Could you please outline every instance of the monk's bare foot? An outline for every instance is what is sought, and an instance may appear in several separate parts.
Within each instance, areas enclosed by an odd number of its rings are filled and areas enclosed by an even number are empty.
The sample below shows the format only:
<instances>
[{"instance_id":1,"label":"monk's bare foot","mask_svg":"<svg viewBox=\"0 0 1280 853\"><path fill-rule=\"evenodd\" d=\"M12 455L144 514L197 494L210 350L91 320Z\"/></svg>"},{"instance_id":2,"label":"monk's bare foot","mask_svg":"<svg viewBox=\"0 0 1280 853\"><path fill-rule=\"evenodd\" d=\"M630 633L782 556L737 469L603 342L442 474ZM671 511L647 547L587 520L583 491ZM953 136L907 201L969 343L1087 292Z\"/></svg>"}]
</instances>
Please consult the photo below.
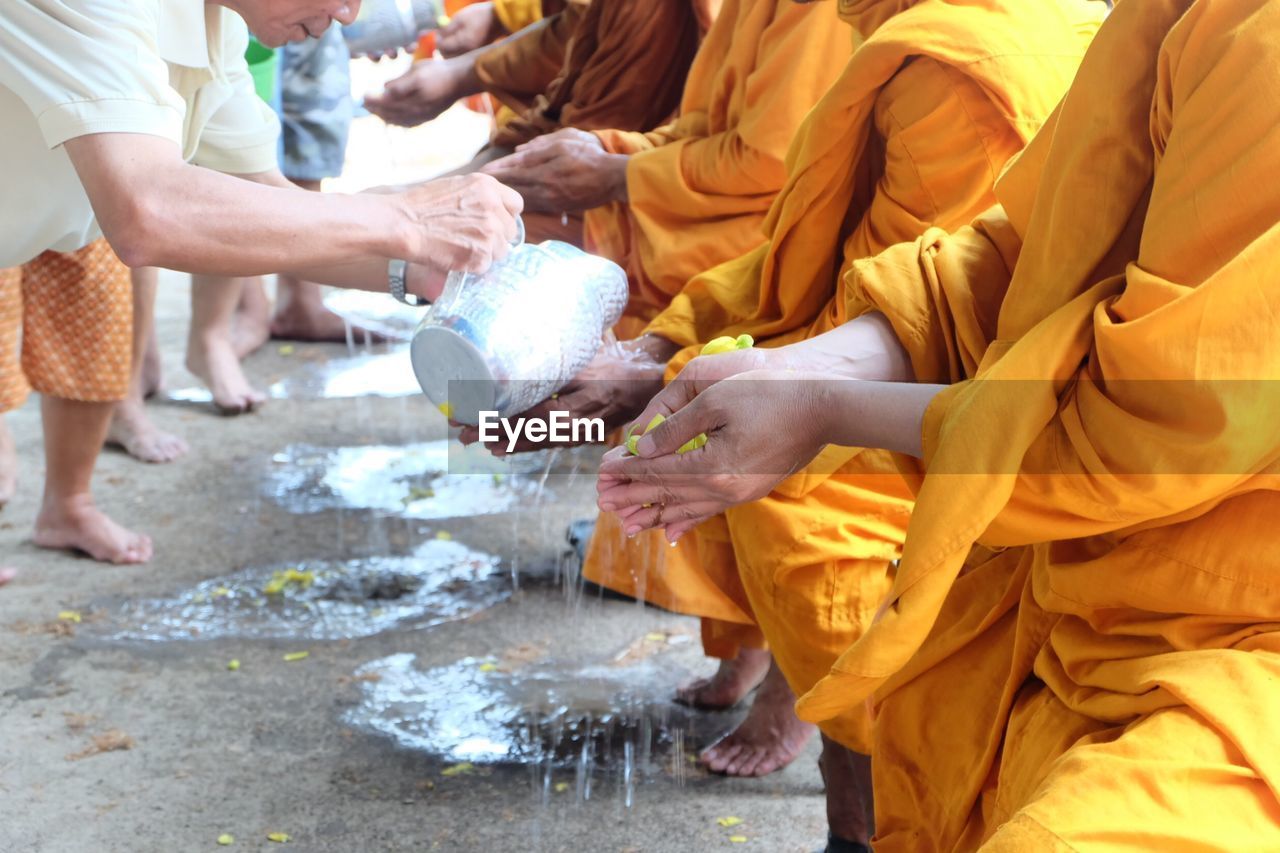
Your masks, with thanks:
<instances>
[{"instance_id":1,"label":"monk's bare foot","mask_svg":"<svg viewBox=\"0 0 1280 853\"><path fill-rule=\"evenodd\" d=\"M188 446L184 440L160 429L151 421L141 400L130 398L116 404L107 436L107 443L123 448L130 456L147 463L163 463L172 462L188 452Z\"/></svg>"},{"instance_id":2,"label":"monk's bare foot","mask_svg":"<svg viewBox=\"0 0 1280 853\"><path fill-rule=\"evenodd\" d=\"M745 777L769 775L793 762L817 729L812 725L801 721L795 716L794 706L796 698L775 664L770 669L756 694L747 716L735 730L701 753L700 762L710 770L724 775Z\"/></svg>"},{"instance_id":3,"label":"monk's bare foot","mask_svg":"<svg viewBox=\"0 0 1280 853\"><path fill-rule=\"evenodd\" d=\"M770 668L772 657L769 651L761 649L742 649L736 658L729 660L721 660L717 673L713 677L697 679L677 689L676 699L679 703L702 709L723 709L735 705L763 681Z\"/></svg>"},{"instance_id":4,"label":"monk's bare foot","mask_svg":"<svg viewBox=\"0 0 1280 853\"><path fill-rule=\"evenodd\" d=\"M15 441L6 423L0 418L0 508L4 507L13 497L16 491L18 461Z\"/></svg>"},{"instance_id":5,"label":"monk's bare foot","mask_svg":"<svg viewBox=\"0 0 1280 853\"><path fill-rule=\"evenodd\" d=\"M820 768L826 788L826 805L830 834L837 840L856 844L867 845L872 824L873 804L870 758L847 749L824 735Z\"/></svg>"},{"instance_id":6,"label":"monk's bare foot","mask_svg":"<svg viewBox=\"0 0 1280 853\"><path fill-rule=\"evenodd\" d=\"M153 555L152 541L148 536L126 530L97 509L89 495L83 494L57 500L46 500L36 521L33 541L39 547L63 550L67 549L81 551L98 561L119 564L137 564L147 562Z\"/></svg>"},{"instance_id":7,"label":"monk's bare foot","mask_svg":"<svg viewBox=\"0 0 1280 853\"><path fill-rule=\"evenodd\" d=\"M189 371L201 379L211 391L214 404L221 413L228 415L242 414L254 410L266 401L266 396L254 388L246 377L230 340L215 333L190 336L188 343L186 365Z\"/></svg>"},{"instance_id":8,"label":"monk's bare foot","mask_svg":"<svg viewBox=\"0 0 1280 853\"><path fill-rule=\"evenodd\" d=\"M341 317L318 303L294 299L282 306L271 321L270 332L273 339L313 342L347 342L349 333L351 341L378 343L386 341L386 337L357 325L350 325Z\"/></svg>"}]
</instances>

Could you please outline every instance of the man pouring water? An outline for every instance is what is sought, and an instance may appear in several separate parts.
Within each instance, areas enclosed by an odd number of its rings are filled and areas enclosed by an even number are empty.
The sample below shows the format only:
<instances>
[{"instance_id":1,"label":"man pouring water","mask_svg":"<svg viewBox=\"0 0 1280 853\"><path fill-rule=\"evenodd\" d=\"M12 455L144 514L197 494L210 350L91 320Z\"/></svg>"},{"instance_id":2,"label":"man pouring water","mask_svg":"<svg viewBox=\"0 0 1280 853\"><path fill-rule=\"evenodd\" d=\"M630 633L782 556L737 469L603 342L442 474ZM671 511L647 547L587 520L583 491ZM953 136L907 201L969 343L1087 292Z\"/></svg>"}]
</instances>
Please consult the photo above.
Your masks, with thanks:
<instances>
[{"instance_id":1,"label":"man pouring water","mask_svg":"<svg viewBox=\"0 0 1280 853\"><path fill-rule=\"evenodd\" d=\"M103 235L124 263L219 275L251 275L286 271L310 280L372 290L387 288L389 259L408 260L404 286L415 295L431 298L442 284L441 272L452 269L480 272L506 253L522 203L518 194L481 175L443 179L391 194L324 195L298 190L279 173L276 162L277 119L255 94L245 60L246 24L265 45L274 46L320 34L334 21L351 23L362 0L217 0L27 0L6 5L0 19L0 161L6 164L5 190L0 196L0 268L23 264L47 250L75 251Z\"/></svg>"}]
</instances>

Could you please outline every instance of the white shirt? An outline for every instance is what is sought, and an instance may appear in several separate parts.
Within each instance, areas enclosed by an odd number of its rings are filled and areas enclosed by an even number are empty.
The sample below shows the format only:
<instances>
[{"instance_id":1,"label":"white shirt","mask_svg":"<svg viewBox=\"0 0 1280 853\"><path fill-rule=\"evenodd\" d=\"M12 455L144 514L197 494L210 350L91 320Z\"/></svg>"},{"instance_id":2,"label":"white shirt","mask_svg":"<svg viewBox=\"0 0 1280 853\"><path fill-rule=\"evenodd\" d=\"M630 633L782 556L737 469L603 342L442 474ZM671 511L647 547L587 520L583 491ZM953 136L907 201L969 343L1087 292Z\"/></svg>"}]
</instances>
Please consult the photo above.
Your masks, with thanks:
<instances>
[{"instance_id":1,"label":"white shirt","mask_svg":"<svg viewBox=\"0 0 1280 853\"><path fill-rule=\"evenodd\" d=\"M174 141L187 161L226 173L249 174L276 169L279 126L273 111L255 93L244 57L248 35L243 20L228 10L196 0L4 0L0 5L0 226L0 269L24 263L46 250L73 251L102 236L92 210L62 143L78 136L108 132L143 133Z\"/></svg>"}]
</instances>

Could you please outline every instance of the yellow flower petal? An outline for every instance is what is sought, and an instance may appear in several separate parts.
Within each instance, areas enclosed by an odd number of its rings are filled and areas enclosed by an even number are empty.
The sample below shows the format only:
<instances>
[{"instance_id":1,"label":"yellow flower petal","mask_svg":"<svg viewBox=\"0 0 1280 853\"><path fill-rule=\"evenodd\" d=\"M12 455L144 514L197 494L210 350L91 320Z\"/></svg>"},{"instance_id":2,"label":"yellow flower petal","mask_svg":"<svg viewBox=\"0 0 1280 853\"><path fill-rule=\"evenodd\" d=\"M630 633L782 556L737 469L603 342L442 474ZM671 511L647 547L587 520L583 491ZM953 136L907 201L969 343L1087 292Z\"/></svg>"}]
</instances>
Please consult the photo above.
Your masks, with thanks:
<instances>
[{"instance_id":1,"label":"yellow flower petal","mask_svg":"<svg viewBox=\"0 0 1280 853\"><path fill-rule=\"evenodd\" d=\"M730 836L728 840L733 843L745 843L749 840L748 837L740 835L734 835Z\"/></svg>"},{"instance_id":2,"label":"yellow flower petal","mask_svg":"<svg viewBox=\"0 0 1280 853\"><path fill-rule=\"evenodd\" d=\"M717 819L717 823L722 827L729 828L739 825L743 822L741 818L734 816L725 816Z\"/></svg>"},{"instance_id":3,"label":"yellow flower petal","mask_svg":"<svg viewBox=\"0 0 1280 853\"><path fill-rule=\"evenodd\" d=\"M291 836L285 832L272 832L267 834L267 840L278 843L286 843L291 840Z\"/></svg>"},{"instance_id":4,"label":"yellow flower petal","mask_svg":"<svg viewBox=\"0 0 1280 853\"><path fill-rule=\"evenodd\" d=\"M238 671L240 668L240 661L237 659L231 659L227 664L226 668L230 671Z\"/></svg>"},{"instance_id":5,"label":"yellow flower petal","mask_svg":"<svg viewBox=\"0 0 1280 853\"><path fill-rule=\"evenodd\" d=\"M278 347L278 353L282 356L289 356L295 353L295 346L291 344L285 344Z\"/></svg>"},{"instance_id":6,"label":"yellow flower petal","mask_svg":"<svg viewBox=\"0 0 1280 853\"><path fill-rule=\"evenodd\" d=\"M452 418L453 414L453 408L451 404L447 402L443 402L437 406L438 410L447 418Z\"/></svg>"},{"instance_id":7,"label":"yellow flower petal","mask_svg":"<svg viewBox=\"0 0 1280 853\"><path fill-rule=\"evenodd\" d=\"M568 791L570 787L570 783L561 781L563 782L557 782L554 786L555 792L559 793L563 793Z\"/></svg>"},{"instance_id":8,"label":"yellow flower petal","mask_svg":"<svg viewBox=\"0 0 1280 853\"><path fill-rule=\"evenodd\" d=\"M76 623L81 623L82 619L82 616L80 612L75 610L63 610L58 613L58 618L60 621Z\"/></svg>"},{"instance_id":9,"label":"yellow flower petal","mask_svg":"<svg viewBox=\"0 0 1280 853\"><path fill-rule=\"evenodd\" d=\"M306 659L309 655L309 651L300 651L298 652L294 652L283 654L283 660L287 662L292 662Z\"/></svg>"},{"instance_id":10,"label":"yellow flower petal","mask_svg":"<svg viewBox=\"0 0 1280 853\"><path fill-rule=\"evenodd\" d=\"M452 534L445 530L441 530L436 532L435 539L443 541L450 541L453 539Z\"/></svg>"},{"instance_id":11,"label":"yellow flower petal","mask_svg":"<svg viewBox=\"0 0 1280 853\"><path fill-rule=\"evenodd\" d=\"M222 846L229 846L235 843L235 838L230 834L225 833L218 836L217 843Z\"/></svg>"},{"instance_id":12,"label":"yellow flower petal","mask_svg":"<svg viewBox=\"0 0 1280 853\"><path fill-rule=\"evenodd\" d=\"M451 777L471 773L474 769L474 765L469 762L464 762L444 768L441 772L442 776Z\"/></svg>"},{"instance_id":13,"label":"yellow flower petal","mask_svg":"<svg viewBox=\"0 0 1280 853\"><path fill-rule=\"evenodd\" d=\"M496 664L490 662L486 662L479 666L479 671L484 672L491 672L497 670L498 668Z\"/></svg>"}]
</instances>

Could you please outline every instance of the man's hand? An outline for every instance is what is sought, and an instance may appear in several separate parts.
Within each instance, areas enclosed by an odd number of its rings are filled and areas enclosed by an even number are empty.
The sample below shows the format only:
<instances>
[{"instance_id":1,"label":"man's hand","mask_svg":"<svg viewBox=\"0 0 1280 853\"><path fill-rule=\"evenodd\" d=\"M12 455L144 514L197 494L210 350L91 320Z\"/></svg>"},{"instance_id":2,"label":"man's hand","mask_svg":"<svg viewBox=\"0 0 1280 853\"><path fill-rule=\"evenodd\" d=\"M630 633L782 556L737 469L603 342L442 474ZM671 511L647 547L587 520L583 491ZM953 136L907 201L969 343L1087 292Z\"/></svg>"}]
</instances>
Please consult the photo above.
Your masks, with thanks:
<instances>
[{"instance_id":1,"label":"man's hand","mask_svg":"<svg viewBox=\"0 0 1280 853\"><path fill-rule=\"evenodd\" d=\"M404 259L429 265L441 271L484 272L495 261L505 257L518 231L516 219L523 206L518 194L485 175L473 174L439 179L415 186L395 196L381 196L392 200L399 206L406 220Z\"/></svg>"},{"instance_id":2,"label":"man's hand","mask_svg":"<svg viewBox=\"0 0 1280 853\"><path fill-rule=\"evenodd\" d=\"M508 34L500 19L495 12L493 2L481 2L464 7L455 14L447 25L437 31L436 45L441 54L446 57L452 57L466 53L484 46Z\"/></svg>"},{"instance_id":3,"label":"man's hand","mask_svg":"<svg viewBox=\"0 0 1280 853\"><path fill-rule=\"evenodd\" d=\"M463 56L448 60L425 60L414 63L405 74L387 83L383 94L366 96L363 103L368 110L390 124L408 127L416 126L436 118L461 98L478 93L482 87L474 75L474 62Z\"/></svg>"},{"instance_id":4,"label":"man's hand","mask_svg":"<svg viewBox=\"0 0 1280 853\"><path fill-rule=\"evenodd\" d=\"M481 169L521 193L529 210L547 212L575 212L626 199L626 171L629 155L609 154L594 134L571 128L566 128L537 138L518 147L512 155L488 164Z\"/></svg>"},{"instance_id":5,"label":"man's hand","mask_svg":"<svg viewBox=\"0 0 1280 853\"><path fill-rule=\"evenodd\" d=\"M812 461L827 443L826 424L831 417L826 390L832 383L826 374L763 370L743 373L724 381L675 380L666 399L673 407L663 422L636 442L637 457L618 447L603 457L598 484L600 509L618 514L628 535L656 527L666 527L669 541L729 507L759 499L774 489L780 482ZM703 447L681 454L676 451L702 433L708 437Z\"/></svg>"},{"instance_id":6,"label":"man's hand","mask_svg":"<svg viewBox=\"0 0 1280 853\"><path fill-rule=\"evenodd\" d=\"M518 417L546 420L552 411L564 411L574 418L602 418L607 432L621 425L634 417L661 388L666 363L679 347L665 339L650 335L612 347L604 347L588 366L555 396L522 413ZM466 445L479 440L478 428L466 426L458 438ZM513 452L526 452L544 449L544 445L521 440ZM496 443L488 448L495 456L506 455L506 444Z\"/></svg>"}]
</instances>

